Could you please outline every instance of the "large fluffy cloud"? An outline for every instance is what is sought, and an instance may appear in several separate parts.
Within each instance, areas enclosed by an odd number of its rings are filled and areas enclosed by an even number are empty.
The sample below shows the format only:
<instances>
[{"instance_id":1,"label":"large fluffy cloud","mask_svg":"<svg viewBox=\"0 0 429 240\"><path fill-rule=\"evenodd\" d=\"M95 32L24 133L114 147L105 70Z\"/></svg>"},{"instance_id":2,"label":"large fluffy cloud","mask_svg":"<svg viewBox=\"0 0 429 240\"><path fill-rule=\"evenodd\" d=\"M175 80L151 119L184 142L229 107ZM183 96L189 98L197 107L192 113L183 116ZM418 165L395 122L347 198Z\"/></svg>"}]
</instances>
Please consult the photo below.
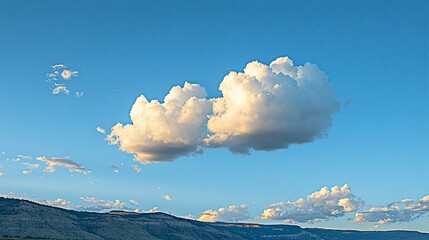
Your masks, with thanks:
<instances>
[{"instance_id":1,"label":"large fluffy cloud","mask_svg":"<svg viewBox=\"0 0 429 240\"><path fill-rule=\"evenodd\" d=\"M325 221L331 218L341 217L348 212L353 212L363 205L363 202L352 194L349 186L346 184L341 187L335 186L330 189L326 187L307 196L306 199L302 198L292 202L291 201L274 203L264 210L261 216L262 219L278 220L282 220L288 223L310 223L320 221Z\"/></svg>"},{"instance_id":2,"label":"large fluffy cloud","mask_svg":"<svg viewBox=\"0 0 429 240\"><path fill-rule=\"evenodd\" d=\"M261 150L272 150L286 148L291 144L298 144L312 141L316 138L323 136L332 123L332 114L339 110L339 103L335 98L330 85L327 81L327 76L316 65L307 63L303 66L294 66L292 61L288 57L275 59L269 66L255 61L247 64L243 73L231 72L223 80L219 88L222 93L222 97L214 99L213 112L208 122L208 129L211 133L209 137L204 140L208 146L221 147L227 147L233 152L248 153L250 149Z\"/></svg>"},{"instance_id":3,"label":"large fluffy cloud","mask_svg":"<svg viewBox=\"0 0 429 240\"><path fill-rule=\"evenodd\" d=\"M386 206L382 207L374 207L367 210L361 212L357 212L353 221L357 223L368 222L377 223L376 228L380 225L391 223L400 222L409 222L429 213L429 195L427 195L418 200L409 199L405 199L399 202L391 203Z\"/></svg>"},{"instance_id":4,"label":"large fluffy cloud","mask_svg":"<svg viewBox=\"0 0 429 240\"><path fill-rule=\"evenodd\" d=\"M197 84L185 83L183 87L177 86L172 88L162 104L156 100L148 101L144 95L138 97L131 110L130 115L132 123L124 125L119 123L113 127L111 133L106 137L111 144L118 144L120 149L126 152L134 154L136 160L142 163L148 163L173 160L181 156L198 152L198 147L202 139L208 114L211 110L211 102L204 98L206 95L205 89Z\"/></svg>"},{"instance_id":5,"label":"large fluffy cloud","mask_svg":"<svg viewBox=\"0 0 429 240\"><path fill-rule=\"evenodd\" d=\"M138 97L132 108L130 115L132 123L124 125L119 123L113 127L106 139L112 144L118 144L120 149L126 152L134 154L136 160L142 163L148 163L174 160L178 157L200 152L201 147L225 147L235 153L248 153L251 149L267 151L286 148L291 144L299 144L309 142L325 135L327 130L331 125L333 114L339 110L339 102L336 100L326 74L313 64L307 63L302 66L294 66L293 62L287 56L275 60L269 65L265 65L256 61L251 62L245 67L244 72L230 72L223 80L220 85L221 97L209 99L205 99L206 93L204 88L197 84L185 83L184 87L174 86L162 102L156 100L148 101L144 95Z\"/></svg>"},{"instance_id":6,"label":"large fluffy cloud","mask_svg":"<svg viewBox=\"0 0 429 240\"><path fill-rule=\"evenodd\" d=\"M200 217L198 219L199 221L210 222L218 222L216 221L225 222L236 222L249 219L250 217L250 213L249 213L247 205L242 205L238 206L234 205L232 205L225 208L220 208L217 210L207 210L201 213Z\"/></svg>"}]
</instances>

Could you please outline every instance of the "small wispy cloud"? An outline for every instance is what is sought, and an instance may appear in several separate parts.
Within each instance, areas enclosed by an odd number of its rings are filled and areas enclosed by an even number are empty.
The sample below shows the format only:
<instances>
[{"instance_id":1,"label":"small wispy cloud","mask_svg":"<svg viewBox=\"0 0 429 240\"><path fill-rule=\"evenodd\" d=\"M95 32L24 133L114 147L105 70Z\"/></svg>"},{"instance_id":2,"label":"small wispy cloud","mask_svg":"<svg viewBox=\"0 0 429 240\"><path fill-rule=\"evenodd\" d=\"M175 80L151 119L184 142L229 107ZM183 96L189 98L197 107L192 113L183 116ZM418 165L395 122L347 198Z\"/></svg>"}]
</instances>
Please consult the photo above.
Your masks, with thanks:
<instances>
[{"instance_id":1,"label":"small wispy cloud","mask_svg":"<svg viewBox=\"0 0 429 240\"><path fill-rule=\"evenodd\" d=\"M25 163L21 163L24 165L29 169L33 169L38 168L41 166L38 164L32 164L24 162Z\"/></svg>"},{"instance_id":2,"label":"small wispy cloud","mask_svg":"<svg viewBox=\"0 0 429 240\"><path fill-rule=\"evenodd\" d=\"M101 128L102 127L98 127L97 126L96 131L100 133L105 134L105 129Z\"/></svg>"},{"instance_id":3,"label":"small wispy cloud","mask_svg":"<svg viewBox=\"0 0 429 240\"><path fill-rule=\"evenodd\" d=\"M116 173L119 173L119 167L115 165L111 165L110 167L114 169L112 170Z\"/></svg>"},{"instance_id":4,"label":"small wispy cloud","mask_svg":"<svg viewBox=\"0 0 429 240\"><path fill-rule=\"evenodd\" d=\"M26 159L31 160L32 158L31 156L19 154L18 156L17 154L17 157L12 159L12 161L17 162L21 160L22 159Z\"/></svg>"},{"instance_id":5,"label":"small wispy cloud","mask_svg":"<svg viewBox=\"0 0 429 240\"><path fill-rule=\"evenodd\" d=\"M67 66L64 64L62 64L58 63L60 64L55 64L50 67L55 70L55 69L64 68Z\"/></svg>"},{"instance_id":6,"label":"small wispy cloud","mask_svg":"<svg viewBox=\"0 0 429 240\"><path fill-rule=\"evenodd\" d=\"M23 171L22 172L23 175L28 175L32 173L32 170L25 170Z\"/></svg>"},{"instance_id":7,"label":"small wispy cloud","mask_svg":"<svg viewBox=\"0 0 429 240\"><path fill-rule=\"evenodd\" d=\"M130 202L135 205L139 205L139 202L135 200L131 199L129 199Z\"/></svg>"},{"instance_id":8,"label":"small wispy cloud","mask_svg":"<svg viewBox=\"0 0 429 240\"><path fill-rule=\"evenodd\" d=\"M48 73L46 74L47 78L47 82L55 81L59 79L58 78L59 72L58 71L54 71L50 73Z\"/></svg>"},{"instance_id":9,"label":"small wispy cloud","mask_svg":"<svg viewBox=\"0 0 429 240\"><path fill-rule=\"evenodd\" d=\"M48 172L55 172L57 166L66 168L71 172L81 172L85 174L87 174L91 172L91 170L85 168L81 165L71 160L72 159L55 157L50 158L42 156L43 157L37 157L36 160L41 161L47 164L47 165L44 170Z\"/></svg>"},{"instance_id":10,"label":"small wispy cloud","mask_svg":"<svg viewBox=\"0 0 429 240\"><path fill-rule=\"evenodd\" d=\"M75 92L75 96L79 98L84 96L84 92L80 91L82 92Z\"/></svg>"},{"instance_id":11,"label":"small wispy cloud","mask_svg":"<svg viewBox=\"0 0 429 240\"><path fill-rule=\"evenodd\" d=\"M166 196L165 194L164 199L168 201L173 201L173 198L171 196L167 195Z\"/></svg>"},{"instance_id":12,"label":"small wispy cloud","mask_svg":"<svg viewBox=\"0 0 429 240\"><path fill-rule=\"evenodd\" d=\"M132 168L138 173L142 171L142 169L137 165L131 165Z\"/></svg>"},{"instance_id":13,"label":"small wispy cloud","mask_svg":"<svg viewBox=\"0 0 429 240\"><path fill-rule=\"evenodd\" d=\"M5 173L0 171L0 177L4 176L5 174Z\"/></svg>"},{"instance_id":14,"label":"small wispy cloud","mask_svg":"<svg viewBox=\"0 0 429 240\"><path fill-rule=\"evenodd\" d=\"M52 94L57 95L61 93L63 93L67 95L69 95L70 91L67 88L65 84L60 84L54 83L55 88L52 90Z\"/></svg>"},{"instance_id":15,"label":"small wispy cloud","mask_svg":"<svg viewBox=\"0 0 429 240\"><path fill-rule=\"evenodd\" d=\"M80 199L86 202L97 203L102 203L107 202L107 200L103 200L98 198L92 197L80 197Z\"/></svg>"}]
</instances>

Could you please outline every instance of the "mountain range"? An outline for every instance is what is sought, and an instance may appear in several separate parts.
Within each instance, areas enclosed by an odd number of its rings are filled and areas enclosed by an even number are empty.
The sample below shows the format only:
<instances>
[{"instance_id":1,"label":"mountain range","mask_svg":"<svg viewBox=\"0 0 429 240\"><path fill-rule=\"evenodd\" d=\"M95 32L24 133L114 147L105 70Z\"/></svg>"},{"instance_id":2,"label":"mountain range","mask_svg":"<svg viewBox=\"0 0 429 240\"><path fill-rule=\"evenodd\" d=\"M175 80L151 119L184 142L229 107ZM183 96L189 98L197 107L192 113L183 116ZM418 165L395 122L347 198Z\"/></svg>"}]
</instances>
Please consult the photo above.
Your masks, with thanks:
<instances>
[{"instance_id":1,"label":"mountain range","mask_svg":"<svg viewBox=\"0 0 429 240\"><path fill-rule=\"evenodd\" d=\"M367 231L333 230L310 228L302 228L298 226L286 225L266 225L246 223L224 223L220 222L210 223L181 218L164 213L138 213L119 211L112 211L107 213L87 212L70 210L44 205L26 200L0 197L0 239L133 239L189 239L201 239L205 240L216 239L231 239L235 240L258 239L331 240L429 240L429 234L412 231Z\"/></svg>"}]
</instances>

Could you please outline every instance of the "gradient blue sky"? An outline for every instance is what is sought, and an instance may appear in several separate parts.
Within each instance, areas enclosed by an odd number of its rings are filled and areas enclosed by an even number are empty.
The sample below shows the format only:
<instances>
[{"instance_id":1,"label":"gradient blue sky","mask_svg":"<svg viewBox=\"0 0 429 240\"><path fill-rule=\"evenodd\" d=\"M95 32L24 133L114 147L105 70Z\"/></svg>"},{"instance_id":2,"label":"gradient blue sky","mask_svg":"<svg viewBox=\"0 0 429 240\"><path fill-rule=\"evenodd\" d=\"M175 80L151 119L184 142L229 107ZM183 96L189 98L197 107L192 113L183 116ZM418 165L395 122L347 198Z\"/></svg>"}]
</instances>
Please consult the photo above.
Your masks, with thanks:
<instances>
[{"instance_id":1,"label":"gradient blue sky","mask_svg":"<svg viewBox=\"0 0 429 240\"><path fill-rule=\"evenodd\" d=\"M363 199L367 207L382 206L405 198L418 199L429 194L428 174L429 170L429 32L429 1L132 1L20 1L2 0L0 4L0 150L0 171L6 174L0 178L0 193L11 193L37 200L61 198L77 202L81 196L93 196L102 199L137 199L143 209L157 208L181 216L232 205L247 204L252 215L257 216L270 204L280 201L294 201L326 186L349 184L354 195ZM210 97L220 96L219 84L229 71L241 71L249 61L257 60L266 64L281 56L290 56L298 66L311 61L328 74L336 96L342 104L327 137L316 141L270 152L253 151L249 156L235 155L224 149L207 149L203 155L183 157L173 162L143 165L140 174L132 169L133 157L108 144L95 129L98 125L107 130L118 122L127 123L131 106L139 95L143 94L149 99L163 99L173 85L181 85L186 81L202 84ZM36 156L66 157L94 171L90 174L72 173L60 167L53 173L44 172L42 168L33 170L33 174L23 175L24 165L11 160L19 154L33 156L32 164ZM51 94L51 85L46 82L46 75L56 63L63 63L80 73L70 83L70 87L85 93L83 97ZM366 229L374 224L349 222L353 214L321 223L299 225L315 227ZM412 229L429 232L427 215L414 221L384 225L380 229ZM115 174L110 165L126 165ZM165 201L164 195L170 195L174 201ZM258 219L249 221L269 223Z\"/></svg>"}]
</instances>

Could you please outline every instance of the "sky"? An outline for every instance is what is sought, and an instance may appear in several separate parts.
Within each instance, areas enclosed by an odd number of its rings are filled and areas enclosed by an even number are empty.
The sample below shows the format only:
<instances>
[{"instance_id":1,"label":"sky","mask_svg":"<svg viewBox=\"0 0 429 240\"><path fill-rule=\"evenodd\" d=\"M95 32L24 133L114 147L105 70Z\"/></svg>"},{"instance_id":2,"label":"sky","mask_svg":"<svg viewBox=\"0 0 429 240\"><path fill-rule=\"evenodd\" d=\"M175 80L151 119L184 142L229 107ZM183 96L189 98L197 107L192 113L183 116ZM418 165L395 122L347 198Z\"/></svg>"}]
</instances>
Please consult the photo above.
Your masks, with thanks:
<instances>
[{"instance_id":1,"label":"sky","mask_svg":"<svg viewBox=\"0 0 429 240\"><path fill-rule=\"evenodd\" d=\"M161 211L202 221L253 222L265 224L282 223L302 226L340 229L377 230L405 229L429 232L429 126L429 17L429 2L422 0L400 1L242 1L58 1L2 0L0 6L0 192L3 196L23 198L71 209L97 211L117 209L142 212Z\"/></svg>"}]
</instances>

